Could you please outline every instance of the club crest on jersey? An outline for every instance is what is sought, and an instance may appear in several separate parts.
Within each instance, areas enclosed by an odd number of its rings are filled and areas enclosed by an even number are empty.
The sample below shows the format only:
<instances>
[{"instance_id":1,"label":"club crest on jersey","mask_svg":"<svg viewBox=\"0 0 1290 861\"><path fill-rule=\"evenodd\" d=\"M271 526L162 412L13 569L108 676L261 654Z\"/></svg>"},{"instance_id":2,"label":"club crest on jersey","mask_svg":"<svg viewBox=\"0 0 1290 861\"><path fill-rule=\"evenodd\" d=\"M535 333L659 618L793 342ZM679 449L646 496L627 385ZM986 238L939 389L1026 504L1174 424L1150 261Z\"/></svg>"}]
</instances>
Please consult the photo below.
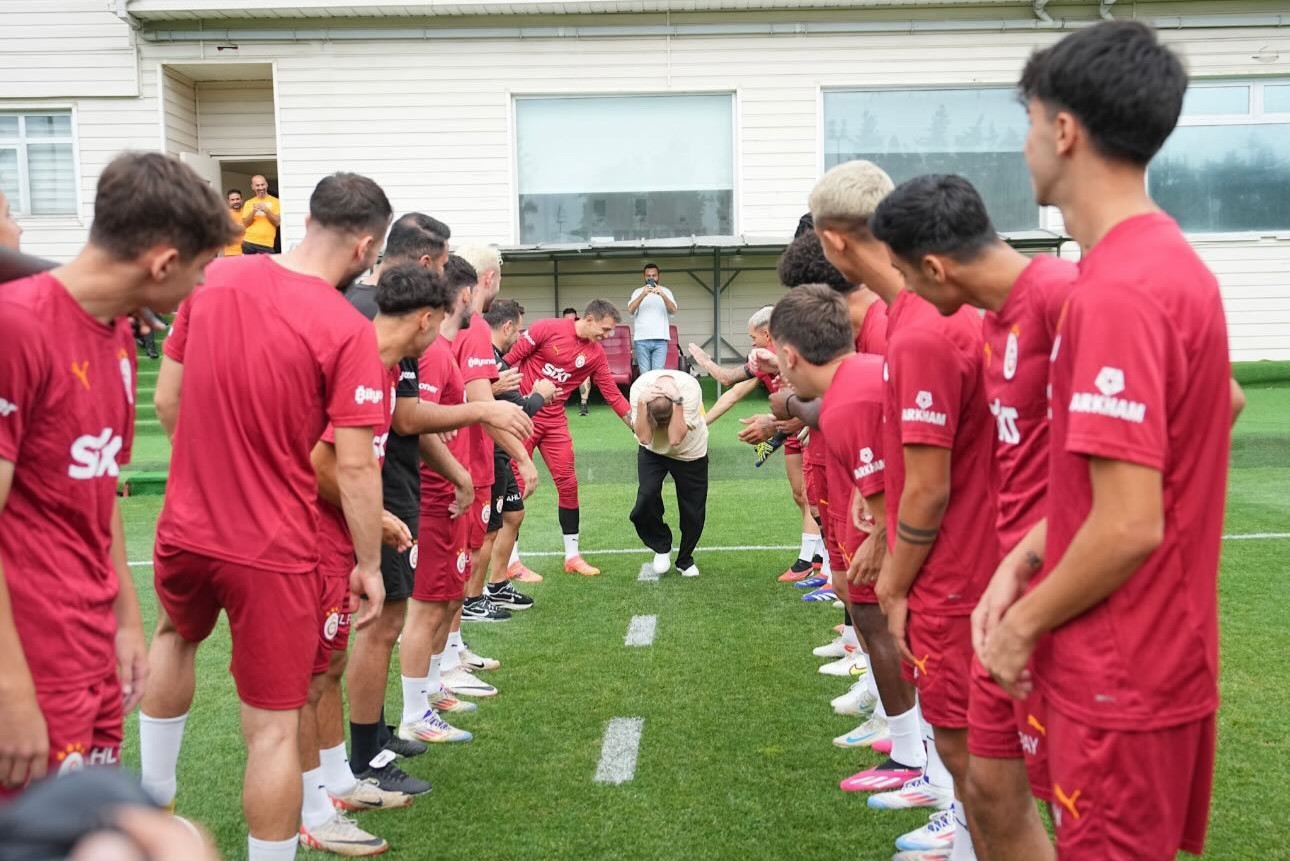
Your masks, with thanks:
<instances>
[{"instance_id":1,"label":"club crest on jersey","mask_svg":"<svg viewBox=\"0 0 1290 861\"><path fill-rule=\"evenodd\" d=\"M339 631L340 621L340 615L337 608L331 608L324 624L323 633L326 640L331 641L336 637Z\"/></svg>"},{"instance_id":2,"label":"club crest on jersey","mask_svg":"<svg viewBox=\"0 0 1290 861\"><path fill-rule=\"evenodd\" d=\"M459 574L464 574L466 569L468 558L467 554L465 550L460 550L457 556L456 564L457 570Z\"/></svg>"},{"instance_id":3,"label":"club crest on jersey","mask_svg":"<svg viewBox=\"0 0 1290 861\"><path fill-rule=\"evenodd\" d=\"M1098 415L1140 424L1145 420L1146 404L1118 397L1125 390L1126 384L1123 369L1111 367L1102 367L1093 383L1099 393L1085 392L1073 392L1069 408L1070 412Z\"/></svg>"},{"instance_id":4,"label":"club crest on jersey","mask_svg":"<svg viewBox=\"0 0 1290 861\"><path fill-rule=\"evenodd\" d=\"M86 764L86 747L80 743L73 743L65 746L63 750L58 753L55 758L58 763L57 776L62 776L83 770Z\"/></svg>"},{"instance_id":5,"label":"club crest on jersey","mask_svg":"<svg viewBox=\"0 0 1290 861\"><path fill-rule=\"evenodd\" d=\"M499 497L496 501L495 505L497 513L502 513L505 499L505 497Z\"/></svg>"},{"instance_id":6,"label":"club crest on jersey","mask_svg":"<svg viewBox=\"0 0 1290 861\"><path fill-rule=\"evenodd\" d=\"M128 355L125 350L120 350L118 354L119 360L119 366L128 403L134 405L134 396L133 375Z\"/></svg>"},{"instance_id":7,"label":"club crest on jersey","mask_svg":"<svg viewBox=\"0 0 1290 861\"><path fill-rule=\"evenodd\" d=\"M490 517L490 510L489 505L485 504L481 506L481 521L486 525L488 524Z\"/></svg>"},{"instance_id":8,"label":"club crest on jersey","mask_svg":"<svg viewBox=\"0 0 1290 861\"><path fill-rule=\"evenodd\" d=\"M585 366L586 360L585 355L579 354L575 360L575 367L580 369Z\"/></svg>"},{"instance_id":9,"label":"club crest on jersey","mask_svg":"<svg viewBox=\"0 0 1290 861\"><path fill-rule=\"evenodd\" d=\"M1003 367L1003 375L1005 380L1011 380L1015 375L1018 363L1019 345L1019 326L1014 326L1008 335L1005 348Z\"/></svg>"},{"instance_id":10,"label":"club crest on jersey","mask_svg":"<svg viewBox=\"0 0 1290 861\"><path fill-rule=\"evenodd\" d=\"M408 559L409 565L412 569L416 569L419 554L418 553L418 545L414 543L408 552Z\"/></svg>"}]
</instances>

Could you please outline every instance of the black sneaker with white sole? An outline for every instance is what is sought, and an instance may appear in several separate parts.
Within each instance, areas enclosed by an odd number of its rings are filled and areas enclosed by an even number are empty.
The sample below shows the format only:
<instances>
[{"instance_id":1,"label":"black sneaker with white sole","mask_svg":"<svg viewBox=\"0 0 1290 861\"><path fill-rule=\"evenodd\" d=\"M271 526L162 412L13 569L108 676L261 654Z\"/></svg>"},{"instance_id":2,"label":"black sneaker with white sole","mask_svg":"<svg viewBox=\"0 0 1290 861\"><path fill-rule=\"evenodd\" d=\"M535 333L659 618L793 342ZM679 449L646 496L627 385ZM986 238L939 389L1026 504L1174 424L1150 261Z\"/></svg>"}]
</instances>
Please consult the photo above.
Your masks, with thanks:
<instances>
[{"instance_id":1,"label":"black sneaker with white sole","mask_svg":"<svg viewBox=\"0 0 1290 861\"><path fill-rule=\"evenodd\" d=\"M395 765L393 755L382 754L372 761L366 770L355 773L355 778L360 781L371 779L376 781L376 785L383 791L402 793L411 796L423 795L432 791L432 785L427 781L408 775Z\"/></svg>"},{"instance_id":2,"label":"black sneaker with white sole","mask_svg":"<svg viewBox=\"0 0 1290 861\"><path fill-rule=\"evenodd\" d=\"M502 622L511 619L511 613L495 604L485 596L471 597L466 598L462 610L462 621L487 622Z\"/></svg>"},{"instance_id":3,"label":"black sneaker with white sole","mask_svg":"<svg viewBox=\"0 0 1290 861\"><path fill-rule=\"evenodd\" d=\"M508 581L494 584L490 583L486 588L487 599L499 607L514 610L523 610L531 608L534 604L534 600L530 597L521 593Z\"/></svg>"},{"instance_id":4,"label":"black sneaker with white sole","mask_svg":"<svg viewBox=\"0 0 1290 861\"><path fill-rule=\"evenodd\" d=\"M428 745L420 741L403 739L397 735L397 728L386 725L390 733L390 738L383 746L383 750L388 751L399 757L410 758L422 755L428 751Z\"/></svg>"}]
</instances>

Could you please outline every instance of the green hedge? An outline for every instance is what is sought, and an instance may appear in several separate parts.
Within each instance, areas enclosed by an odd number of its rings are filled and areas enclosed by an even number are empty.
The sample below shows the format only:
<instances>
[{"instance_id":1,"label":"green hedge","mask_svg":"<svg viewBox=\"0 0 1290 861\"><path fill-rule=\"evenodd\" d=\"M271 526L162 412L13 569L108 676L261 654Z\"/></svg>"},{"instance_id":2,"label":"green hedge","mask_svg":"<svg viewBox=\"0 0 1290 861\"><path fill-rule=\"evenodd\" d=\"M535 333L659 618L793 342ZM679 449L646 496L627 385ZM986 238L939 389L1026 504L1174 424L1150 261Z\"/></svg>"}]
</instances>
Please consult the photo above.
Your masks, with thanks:
<instances>
[{"instance_id":1,"label":"green hedge","mask_svg":"<svg viewBox=\"0 0 1290 861\"><path fill-rule=\"evenodd\" d=\"M1281 384L1290 383L1290 361L1260 361L1256 362L1238 362L1232 364L1233 376L1243 386L1259 384Z\"/></svg>"}]
</instances>

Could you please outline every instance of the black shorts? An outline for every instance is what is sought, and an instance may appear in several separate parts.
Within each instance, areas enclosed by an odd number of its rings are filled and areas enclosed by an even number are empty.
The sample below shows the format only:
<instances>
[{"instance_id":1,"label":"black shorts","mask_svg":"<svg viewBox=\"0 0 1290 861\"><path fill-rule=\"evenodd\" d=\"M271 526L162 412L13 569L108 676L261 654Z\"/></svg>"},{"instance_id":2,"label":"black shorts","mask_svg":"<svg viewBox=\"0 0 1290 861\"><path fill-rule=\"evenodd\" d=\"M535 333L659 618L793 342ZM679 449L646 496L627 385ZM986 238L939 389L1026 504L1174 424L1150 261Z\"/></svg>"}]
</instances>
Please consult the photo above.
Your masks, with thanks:
<instances>
[{"instance_id":1,"label":"black shorts","mask_svg":"<svg viewBox=\"0 0 1290 861\"><path fill-rule=\"evenodd\" d=\"M487 532L492 533L499 531L503 521L503 512L524 511L523 501L509 456L496 457L494 461L495 473L495 481L493 486Z\"/></svg>"},{"instance_id":2,"label":"black shorts","mask_svg":"<svg viewBox=\"0 0 1290 861\"><path fill-rule=\"evenodd\" d=\"M382 543L381 554L381 570L386 593L385 601L396 601L405 600L412 595L418 548L415 543L408 551L400 552ZM419 514L396 514L408 527L414 539L418 535L419 523Z\"/></svg>"}]
</instances>

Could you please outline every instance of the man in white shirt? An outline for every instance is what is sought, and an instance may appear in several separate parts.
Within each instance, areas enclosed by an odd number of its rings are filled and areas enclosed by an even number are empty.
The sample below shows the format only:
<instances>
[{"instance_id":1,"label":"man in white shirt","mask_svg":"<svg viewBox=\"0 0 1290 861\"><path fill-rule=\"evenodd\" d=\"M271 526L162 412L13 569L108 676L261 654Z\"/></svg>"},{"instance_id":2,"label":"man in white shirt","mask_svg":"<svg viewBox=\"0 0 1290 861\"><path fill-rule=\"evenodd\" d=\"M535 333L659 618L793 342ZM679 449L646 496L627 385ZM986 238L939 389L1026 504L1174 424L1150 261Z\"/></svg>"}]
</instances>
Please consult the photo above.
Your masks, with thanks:
<instances>
[{"instance_id":1,"label":"man in white shirt","mask_svg":"<svg viewBox=\"0 0 1290 861\"><path fill-rule=\"evenodd\" d=\"M632 294L627 309L635 318L633 337L636 363L641 374L665 368L667 349L670 338L670 316L678 310L672 292L659 284L660 270L656 264L647 263L643 269L644 285Z\"/></svg>"},{"instance_id":2,"label":"man in white shirt","mask_svg":"<svg viewBox=\"0 0 1290 861\"><path fill-rule=\"evenodd\" d=\"M676 371L656 370L643 374L634 382L629 392L630 416L638 441L638 495L630 517L643 543L654 552L653 570L660 575L669 570L673 531L663 520L664 510L662 491L664 477L671 475L675 483L680 520L681 540L675 567L684 577L694 577L700 574L692 556L704 529L708 488L708 430L705 422L702 391L698 381L688 374Z\"/></svg>"}]
</instances>

